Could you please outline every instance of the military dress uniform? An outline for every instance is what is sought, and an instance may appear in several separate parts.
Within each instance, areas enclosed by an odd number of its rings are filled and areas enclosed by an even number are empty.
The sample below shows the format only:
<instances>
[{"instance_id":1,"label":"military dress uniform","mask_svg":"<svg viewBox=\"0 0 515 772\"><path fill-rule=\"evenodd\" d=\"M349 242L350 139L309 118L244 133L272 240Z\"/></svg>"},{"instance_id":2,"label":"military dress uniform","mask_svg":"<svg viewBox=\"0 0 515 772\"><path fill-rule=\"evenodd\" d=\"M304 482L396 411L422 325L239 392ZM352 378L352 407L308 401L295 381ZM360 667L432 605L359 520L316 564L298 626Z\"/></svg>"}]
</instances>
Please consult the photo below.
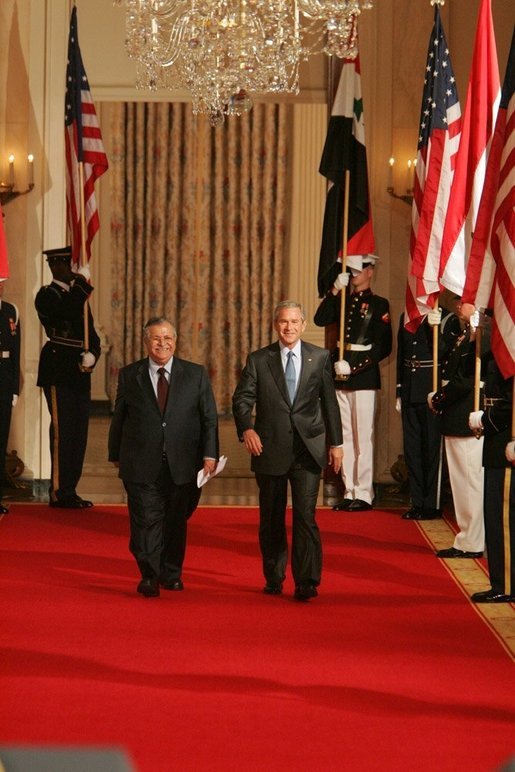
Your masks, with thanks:
<instances>
[{"instance_id":1,"label":"military dress uniform","mask_svg":"<svg viewBox=\"0 0 515 772\"><path fill-rule=\"evenodd\" d=\"M484 512L488 565L491 589L473 594L471 599L477 603L515 602L515 471L505 455L505 448L511 438L513 378L504 379L497 366L492 355L488 360L486 366L484 410L481 420L484 432L483 460L484 472Z\"/></svg>"},{"instance_id":2,"label":"military dress uniform","mask_svg":"<svg viewBox=\"0 0 515 772\"><path fill-rule=\"evenodd\" d=\"M451 548L437 551L437 556L444 558L464 557L473 558L483 556L485 536L483 512L484 475L482 465L483 437L477 438L469 427L468 418L474 402L475 341L470 339L471 331L467 323L442 365L442 388L432 396L432 407L441 414L441 430L445 440L445 448L456 519L459 530ZM489 348L489 332L484 329L482 339L483 351Z\"/></svg>"},{"instance_id":3,"label":"military dress uniform","mask_svg":"<svg viewBox=\"0 0 515 772\"><path fill-rule=\"evenodd\" d=\"M18 311L15 305L0 299L0 512L8 511L1 504L5 482L5 462L11 419L13 396L19 394L20 388L20 350L21 332Z\"/></svg>"},{"instance_id":4,"label":"military dress uniform","mask_svg":"<svg viewBox=\"0 0 515 772\"><path fill-rule=\"evenodd\" d=\"M431 519L441 516L440 500L442 443L441 439L440 416L428 409L427 396L433 386L433 329L425 318L414 333L404 327L404 313L400 318L397 340L397 378L396 397L400 400L403 436L404 457L407 468L411 508L403 514L403 519ZM438 360L446 355L461 332L460 323L456 315L443 311L438 336Z\"/></svg>"},{"instance_id":5,"label":"military dress uniform","mask_svg":"<svg viewBox=\"0 0 515 772\"><path fill-rule=\"evenodd\" d=\"M388 300L367 289L351 294L346 300L346 313L344 359L350 364L351 374L344 380L335 379L335 383L343 430L343 451L342 476L344 487L344 501L350 504L344 508L355 509L370 509L374 498L373 479L374 423L377 391L381 386L379 363L392 352L392 332ZM322 326L340 322L341 302L340 296L329 291L319 306L314 317L315 324ZM335 360L340 357L335 351Z\"/></svg>"},{"instance_id":6,"label":"military dress uniform","mask_svg":"<svg viewBox=\"0 0 515 772\"><path fill-rule=\"evenodd\" d=\"M77 497L76 488L80 478L86 449L90 406L91 374L82 370L82 355L85 351L84 332L84 306L93 288L83 276L77 274L70 286L55 280L38 291L35 301L36 310L48 338L41 352L39 364L37 385L43 388L51 419L50 430L51 478L49 493L50 506L78 507L92 505ZM97 362L101 352L100 340L95 330L92 315L88 304L87 311L89 338L88 348Z\"/></svg>"}]
</instances>

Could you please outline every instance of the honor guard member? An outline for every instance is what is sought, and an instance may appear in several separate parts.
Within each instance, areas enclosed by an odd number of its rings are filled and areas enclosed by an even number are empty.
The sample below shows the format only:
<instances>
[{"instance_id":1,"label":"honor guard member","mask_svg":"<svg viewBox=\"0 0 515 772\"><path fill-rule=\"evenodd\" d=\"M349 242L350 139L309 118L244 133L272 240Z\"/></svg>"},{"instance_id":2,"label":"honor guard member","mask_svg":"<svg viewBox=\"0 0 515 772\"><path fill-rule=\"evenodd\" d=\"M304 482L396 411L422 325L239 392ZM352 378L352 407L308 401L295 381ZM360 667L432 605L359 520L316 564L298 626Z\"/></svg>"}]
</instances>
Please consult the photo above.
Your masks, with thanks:
<instances>
[{"instance_id":1,"label":"honor guard member","mask_svg":"<svg viewBox=\"0 0 515 772\"><path fill-rule=\"evenodd\" d=\"M474 603L492 603L515 602L515 449L511 432L512 412L513 378L504 379L492 355L489 356L486 366L484 410L472 412L469 417L470 428L476 432L483 432L484 438L483 455L484 477L484 511L488 566L491 589L474 593L471 598Z\"/></svg>"},{"instance_id":2,"label":"honor guard member","mask_svg":"<svg viewBox=\"0 0 515 772\"><path fill-rule=\"evenodd\" d=\"M347 267L351 273L340 273L318 308L314 318L315 324L322 326L340 322L341 300L340 294L350 284L350 293L345 306L345 331L344 360L334 362L335 381L343 431L343 451L342 476L344 487L344 498L332 508L336 510L362 511L371 509L374 496L373 481L374 425L377 390L381 387L379 363L392 352L392 332L388 300L373 293L370 287L377 257L367 254L347 257Z\"/></svg>"},{"instance_id":3,"label":"honor guard member","mask_svg":"<svg viewBox=\"0 0 515 772\"><path fill-rule=\"evenodd\" d=\"M403 435L404 459L407 467L410 498L410 509L402 514L402 519L425 520L441 517L440 499L442 460L442 446L440 416L429 410L427 404L427 395L432 388L433 380L433 329L439 325L438 346L438 361L448 353L461 331L458 317L446 310L432 309L413 333L404 326L404 313L400 318L397 340L397 369L396 410L401 414Z\"/></svg>"},{"instance_id":4,"label":"honor guard member","mask_svg":"<svg viewBox=\"0 0 515 772\"><path fill-rule=\"evenodd\" d=\"M0 279L0 514L5 514L9 510L1 503L5 481L5 466L7 446L11 420L12 407L16 405L20 389L20 348L21 334L18 311L15 305L3 300L3 294L6 279Z\"/></svg>"},{"instance_id":5,"label":"honor guard member","mask_svg":"<svg viewBox=\"0 0 515 772\"><path fill-rule=\"evenodd\" d=\"M37 385L43 388L51 418L50 431L51 479L49 493L49 506L79 509L92 506L92 502L83 499L76 494L76 487L81 476L87 441L90 403L91 371L100 357L100 340L95 330L92 315L87 300L93 289L89 282L89 268L83 265L76 274L71 271L71 246L44 251L54 280L39 290L36 296L35 304L38 315L48 337L40 356ZM88 325L88 351L85 346L85 317Z\"/></svg>"},{"instance_id":6,"label":"honor guard member","mask_svg":"<svg viewBox=\"0 0 515 772\"><path fill-rule=\"evenodd\" d=\"M476 347L475 339L478 320L470 317L475 308L469 304L463 304L458 299L457 314L464 326L447 357L442 363L442 378L440 391L428 393L428 402L430 409L441 415L441 430L445 440L445 448L456 519L459 530L451 547L438 550L435 555L440 558L478 558L483 556L485 537L483 510L484 477L482 464L483 438L478 438L469 427L469 413L473 410L474 398ZM482 331L482 353L489 351L489 332L485 327Z\"/></svg>"}]
</instances>

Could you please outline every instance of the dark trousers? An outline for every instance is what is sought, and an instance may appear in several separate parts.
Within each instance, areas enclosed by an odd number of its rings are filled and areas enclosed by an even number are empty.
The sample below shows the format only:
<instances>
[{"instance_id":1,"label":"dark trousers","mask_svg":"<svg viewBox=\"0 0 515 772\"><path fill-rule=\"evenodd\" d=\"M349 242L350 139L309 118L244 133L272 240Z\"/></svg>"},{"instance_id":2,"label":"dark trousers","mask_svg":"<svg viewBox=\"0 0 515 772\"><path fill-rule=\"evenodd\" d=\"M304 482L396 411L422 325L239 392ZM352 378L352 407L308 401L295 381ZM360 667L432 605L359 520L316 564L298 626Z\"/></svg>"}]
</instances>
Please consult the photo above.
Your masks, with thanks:
<instances>
[{"instance_id":1,"label":"dark trousers","mask_svg":"<svg viewBox=\"0 0 515 772\"><path fill-rule=\"evenodd\" d=\"M492 589L501 594L515 595L515 469L485 467L484 488L484 501L485 531L487 550L489 575ZM507 495L505 500L505 484L507 480L506 491Z\"/></svg>"},{"instance_id":2,"label":"dark trousers","mask_svg":"<svg viewBox=\"0 0 515 772\"><path fill-rule=\"evenodd\" d=\"M81 477L87 442L90 405L90 391L79 391L75 388L62 385L51 385L43 388L51 419L49 433L51 461L51 480L49 492L51 501L55 501L76 495L76 487Z\"/></svg>"},{"instance_id":3,"label":"dark trousers","mask_svg":"<svg viewBox=\"0 0 515 772\"><path fill-rule=\"evenodd\" d=\"M3 389L1 388L3 384L0 383L0 500L2 499L5 482L5 474L6 454L10 427L12 410L12 390L7 388Z\"/></svg>"},{"instance_id":4,"label":"dark trousers","mask_svg":"<svg viewBox=\"0 0 515 772\"><path fill-rule=\"evenodd\" d=\"M440 417L431 413L426 403L418 403L410 405L402 404L402 418L404 457L407 466L410 495L412 505L424 509L440 509L441 457L442 442L440 428Z\"/></svg>"},{"instance_id":5,"label":"dark trousers","mask_svg":"<svg viewBox=\"0 0 515 772\"><path fill-rule=\"evenodd\" d=\"M182 485L176 485L171 476L167 462L164 460L156 481L143 483L124 481L124 485L128 495L128 504L130 519L130 539L129 548L136 560L142 577L149 578L157 577L166 583L180 578L186 550L187 530L187 521L196 507L200 498L200 491L196 485L196 481Z\"/></svg>"},{"instance_id":6,"label":"dark trousers","mask_svg":"<svg viewBox=\"0 0 515 772\"><path fill-rule=\"evenodd\" d=\"M296 459L286 475L272 475L256 473L256 479L259 489L260 524L259 529L259 539L265 579L268 583L282 583L285 579L288 551L285 517L287 502L287 486L289 481L291 485L293 518L292 525L292 572L295 584L312 583L318 586L321 580L322 558L322 550L320 533L315 517L321 470L307 451L300 450L296 454Z\"/></svg>"}]
</instances>

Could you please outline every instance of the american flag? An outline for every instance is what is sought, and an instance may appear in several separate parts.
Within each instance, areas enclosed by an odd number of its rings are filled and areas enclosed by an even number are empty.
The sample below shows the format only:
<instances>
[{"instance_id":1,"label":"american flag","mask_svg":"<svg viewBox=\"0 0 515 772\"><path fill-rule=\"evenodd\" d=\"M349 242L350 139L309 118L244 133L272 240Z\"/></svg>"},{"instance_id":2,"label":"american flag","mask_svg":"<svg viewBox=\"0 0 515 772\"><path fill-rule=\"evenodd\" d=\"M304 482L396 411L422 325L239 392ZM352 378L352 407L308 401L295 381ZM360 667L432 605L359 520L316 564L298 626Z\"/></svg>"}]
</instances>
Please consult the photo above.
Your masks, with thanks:
<instances>
[{"instance_id":1,"label":"american flag","mask_svg":"<svg viewBox=\"0 0 515 772\"><path fill-rule=\"evenodd\" d=\"M434 305L440 291L439 270L441 242L454 171L461 127L461 114L454 74L438 6L434 8L434 23L429 42L421 110L410 241L410 252L406 293L405 327L414 333L425 316Z\"/></svg>"},{"instance_id":2,"label":"american flag","mask_svg":"<svg viewBox=\"0 0 515 772\"><path fill-rule=\"evenodd\" d=\"M493 307L491 348L498 365L505 379L515 375L515 35L514 31L496 124L486 171L484 186L474 234L462 299L479 307Z\"/></svg>"},{"instance_id":3,"label":"american flag","mask_svg":"<svg viewBox=\"0 0 515 772\"><path fill-rule=\"evenodd\" d=\"M345 178L347 169L350 173L348 216L347 255L371 254L375 252L375 243L370 209L362 93L359 55L356 59L344 61L333 105L319 171L329 182L326 201L318 273L318 290L321 298L330 288L341 269L340 257L343 241Z\"/></svg>"},{"instance_id":4,"label":"american flag","mask_svg":"<svg viewBox=\"0 0 515 772\"><path fill-rule=\"evenodd\" d=\"M9 278L9 270L7 250L6 240L5 235L3 221L3 213L0 205L0 280Z\"/></svg>"},{"instance_id":5,"label":"american flag","mask_svg":"<svg viewBox=\"0 0 515 772\"><path fill-rule=\"evenodd\" d=\"M488 156L500 99L500 82L491 6L491 0L482 0L479 12L465 109L459 146L443 236L440 260L440 281L443 286L461 296L464 288L467 263L483 187Z\"/></svg>"},{"instance_id":6,"label":"american flag","mask_svg":"<svg viewBox=\"0 0 515 772\"><path fill-rule=\"evenodd\" d=\"M99 219L93 183L108 169L108 161L103 145L101 133L82 60L78 39L77 18L77 10L74 5L71 15L68 48L68 60L66 78L65 119L66 181L67 197L67 220L71 235L72 260L75 267L90 260L91 253L91 243L99 228ZM84 198L85 224L86 230L86 255L82 254L81 198L82 194ZM79 163L83 163L83 190L81 186Z\"/></svg>"}]
</instances>

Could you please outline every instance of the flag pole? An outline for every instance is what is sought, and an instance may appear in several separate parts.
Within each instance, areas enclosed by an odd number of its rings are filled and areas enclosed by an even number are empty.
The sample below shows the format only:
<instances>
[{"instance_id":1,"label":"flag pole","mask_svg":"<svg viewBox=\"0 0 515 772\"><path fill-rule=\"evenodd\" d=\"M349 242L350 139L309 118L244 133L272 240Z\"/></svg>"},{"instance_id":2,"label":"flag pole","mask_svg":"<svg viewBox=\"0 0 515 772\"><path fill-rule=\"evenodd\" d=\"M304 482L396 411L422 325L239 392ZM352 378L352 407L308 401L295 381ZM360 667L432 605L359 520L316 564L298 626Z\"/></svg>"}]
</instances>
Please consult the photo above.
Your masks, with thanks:
<instances>
[{"instance_id":1,"label":"flag pole","mask_svg":"<svg viewBox=\"0 0 515 772\"><path fill-rule=\"evenodd\" d=\"M78 164L80 192L80 207L81 229L81 265L86 265L86 234L85 211L84 188L84 176L83 161L79 161ZM88 309L89 311L88 299L85 300L83 312L84 334L84 348L86 352L89 350L89 318Z\"/></svg>"},{"instance_id":2,"label":"flag pole","mask_svg":"<svg viewBox=\"0 0 515 772\"><path fill-rule=\"evenodd\" d=\"M438 390L438 347L439 329L439 325L435 325L432 329L433 337L433 358L432 381L432 389L434 393ZM439 307L438 298L435 303L434 310L438 311Z\"/></svg>"},{"instance_id":3,"label":"flag pole","mask_svg":"<svg viewBox=\"0 0 515 772\"><path fill-rule=\"evenodd\" d=\"M350 181L350 170L346 168L345 175L344 205L343 241L342 250L342 272L346 272L347 252L348 230L349 199ZM345 313L346 299L346 289L341 290L340 328L339 337L339 359L342 360L344 355ZM337 379L345 379L349 376L340 376L336 375Z\"/></svg>"},{"instance_id":4,"label":"flag pole","mask_svg":"<svg viewBox=\"0 0 515 772\"><path fill-rule=\"evenodd\" d=\"M480 327L476 327L475 350L475 363L474 386L474 395L473 410L478 411L480 407L480 391L481 383L480 385L481 371L481 353L482 331Z\"/></svg>"}]
</instances>

